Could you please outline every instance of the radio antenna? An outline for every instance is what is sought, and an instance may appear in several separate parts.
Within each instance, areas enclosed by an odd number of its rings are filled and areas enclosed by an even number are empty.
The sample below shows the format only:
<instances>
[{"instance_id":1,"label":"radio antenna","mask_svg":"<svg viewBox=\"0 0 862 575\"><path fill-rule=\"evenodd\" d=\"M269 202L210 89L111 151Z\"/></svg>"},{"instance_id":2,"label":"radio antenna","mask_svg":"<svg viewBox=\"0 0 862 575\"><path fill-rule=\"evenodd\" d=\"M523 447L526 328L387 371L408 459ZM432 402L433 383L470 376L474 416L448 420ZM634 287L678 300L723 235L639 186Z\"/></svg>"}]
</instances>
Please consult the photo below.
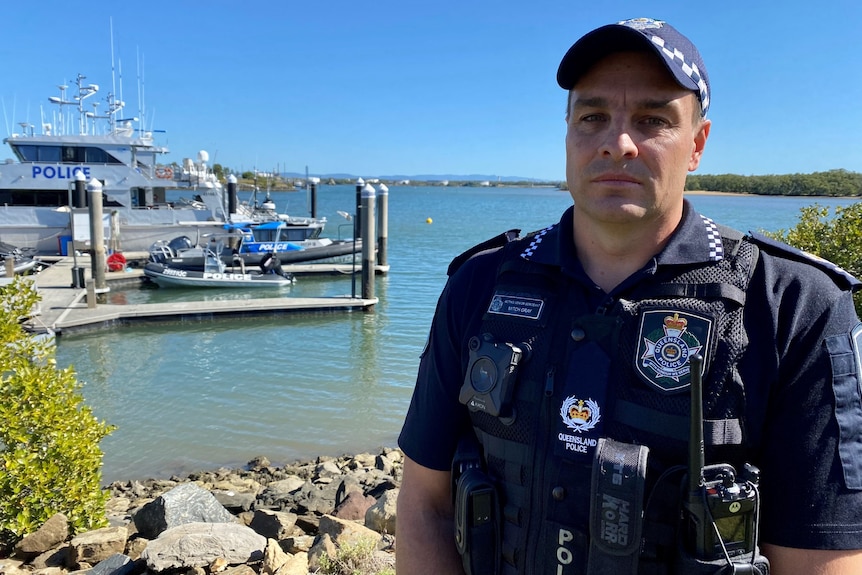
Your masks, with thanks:
<instances>
[{"instance_id":1,"label":"radio antenna","mask_svg":"<svg viewBox=\"0 0 862 575\"><path fill-rule=\"evenodd\" d=\"M703 480L702 472L705 463L704 450L702 392L703 387L702 376L703 359L701 355L696 354L690 357L691 393L691 407L689 449L689 468L688 473L690 494L699 493Z\"/></svg>"}]
</instances>

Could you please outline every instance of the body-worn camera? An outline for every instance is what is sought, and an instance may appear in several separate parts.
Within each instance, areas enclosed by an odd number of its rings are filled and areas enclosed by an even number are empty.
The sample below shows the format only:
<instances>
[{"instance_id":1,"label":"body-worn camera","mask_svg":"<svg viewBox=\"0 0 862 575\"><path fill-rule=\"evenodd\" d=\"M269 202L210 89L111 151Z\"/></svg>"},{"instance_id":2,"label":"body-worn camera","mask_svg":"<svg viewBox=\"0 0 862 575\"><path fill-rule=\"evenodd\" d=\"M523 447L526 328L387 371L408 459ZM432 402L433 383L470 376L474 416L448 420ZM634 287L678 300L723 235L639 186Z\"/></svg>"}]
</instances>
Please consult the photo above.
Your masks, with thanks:
<instances>
[{"instance_id":1,"label":"body-worn camera","mask_svg":"<svg viewBox=\"0 0 862 575\"><path fill-rule=\"evenodd\" d=\"M526 344L517 345L510 343L496 342L490 334L483 334L482 338L474 336L469 340L469 351L470 357L465 379L459 394L459 401L473 411L483 411L495 417L508 417L512 416L511 400L517 377L518 366L530 350Z\"/></svg>"}]
</instances>

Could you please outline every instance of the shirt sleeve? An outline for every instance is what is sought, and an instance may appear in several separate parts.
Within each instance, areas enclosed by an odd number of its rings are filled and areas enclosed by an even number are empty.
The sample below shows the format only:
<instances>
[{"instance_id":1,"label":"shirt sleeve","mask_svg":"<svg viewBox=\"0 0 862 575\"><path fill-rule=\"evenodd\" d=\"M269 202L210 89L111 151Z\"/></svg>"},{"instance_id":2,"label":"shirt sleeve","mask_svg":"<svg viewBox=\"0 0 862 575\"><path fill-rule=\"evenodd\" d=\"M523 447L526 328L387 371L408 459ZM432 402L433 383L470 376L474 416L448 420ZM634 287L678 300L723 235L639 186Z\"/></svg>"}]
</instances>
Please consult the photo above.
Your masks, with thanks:
<instances>
[{"instance_id":1,"label":"shirt sleeve","mask_svg":"<svg viewBox=\"0 0 862 575\"><path fill-rule=\"evenodd\" d=\"M850 292L838 287L827 274L812 266L767 256L753 281L764 281L765 293L748 302L746 309L753 354L746 359L748 371L769 382L768 391L761 394L763 424L758 465L761 470L761 541L783 546L816 549L862 549L862 486L858 483L862 470L862 401L859 383L859 365L853 351L853 334L859 322ZM767 337L763 329L769 329L775 338Z\"/></svg>"},{"instance_id":2,"label":"shirt sleeve","mask_svg":"<svg viewBox=\"0 0 862 575\"><path fill-rule=\"evenodd\" d=\"M449 279L438 301L426 346L420 358L416 383L408 412L398 442L404 453L419 464L437 470L450 470L459 438L471 427L467 409L457 401L464 378L468 355L466 342L479 328L493 288L498 259L493 252L469 260Z\"/></svg>"}]
</instances>

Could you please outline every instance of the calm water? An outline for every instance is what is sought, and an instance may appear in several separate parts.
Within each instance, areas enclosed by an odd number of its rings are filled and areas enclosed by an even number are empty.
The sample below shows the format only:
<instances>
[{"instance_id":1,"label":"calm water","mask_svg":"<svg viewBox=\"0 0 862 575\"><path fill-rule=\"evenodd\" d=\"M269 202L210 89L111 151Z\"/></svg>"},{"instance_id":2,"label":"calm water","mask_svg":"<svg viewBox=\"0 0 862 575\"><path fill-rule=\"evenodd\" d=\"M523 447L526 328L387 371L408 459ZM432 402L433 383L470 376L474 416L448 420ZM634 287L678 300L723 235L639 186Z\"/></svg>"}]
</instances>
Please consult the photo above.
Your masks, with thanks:
<instances>
[{"instance_id":1,"label":"calm water","mask_svg":"<svg viewBox=\"0 0 862 575\"><path fill-rule=\"evenodd\" d=\"M183 322L107 330L92 334L64 336L58 339L57 358L59 366L73 365L84 385L83 394L97 416L119 427L104 443L104 481L164 476L223 465L238 466L261 454L278 464L300 458L372 450L395 443L409 401L418 362L448 262L465 248L510 228L537 229L555 221L570 202L569 194L551 189L392 187L389 193L389 275L376 278L375 290L380 302L373 313L297 315L274 319ZM701 212L722 223L744 230L774 230L794 226L800 208L816 202L830 206L851 204L851 200L696 196L690 199ZM323 186L318 195L318 215L328 217L327 235L336 236L343 221L337 210L353 212L354 186ZM326 296L352 293L350 277L321 279L303 278L279 296ZM144 302L162 298L241 297L231 293L144 289L110 294L127 301ZM308 214L303 193L272 193L279 208L298 216Z\"/></svg>"}]
</instances>

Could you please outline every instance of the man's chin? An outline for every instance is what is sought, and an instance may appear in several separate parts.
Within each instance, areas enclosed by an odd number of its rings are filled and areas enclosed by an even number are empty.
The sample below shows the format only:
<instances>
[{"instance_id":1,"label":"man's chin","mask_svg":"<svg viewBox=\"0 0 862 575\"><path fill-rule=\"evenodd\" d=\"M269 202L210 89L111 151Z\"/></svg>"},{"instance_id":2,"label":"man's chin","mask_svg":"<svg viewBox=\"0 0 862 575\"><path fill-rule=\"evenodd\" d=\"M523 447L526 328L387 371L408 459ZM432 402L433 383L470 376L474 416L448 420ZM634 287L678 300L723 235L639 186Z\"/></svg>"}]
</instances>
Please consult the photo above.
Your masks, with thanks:
<instances>
[{"instance_id":1,"label":"man's chin","mask_svg":"<svg viewBox=\"0 0 862 575\"><path fill-rule=\"evenodd\" d=\"M611 202L604 202L600 204L591 206L583 210L579 210L577 203L575 204L576 212L583 211L582 215L591 220L598 222L609 224L620 224L635 223L644 220L648 214L648 210L643 206L626 202L617 203Z\"/></svg>"}]
</instances>

